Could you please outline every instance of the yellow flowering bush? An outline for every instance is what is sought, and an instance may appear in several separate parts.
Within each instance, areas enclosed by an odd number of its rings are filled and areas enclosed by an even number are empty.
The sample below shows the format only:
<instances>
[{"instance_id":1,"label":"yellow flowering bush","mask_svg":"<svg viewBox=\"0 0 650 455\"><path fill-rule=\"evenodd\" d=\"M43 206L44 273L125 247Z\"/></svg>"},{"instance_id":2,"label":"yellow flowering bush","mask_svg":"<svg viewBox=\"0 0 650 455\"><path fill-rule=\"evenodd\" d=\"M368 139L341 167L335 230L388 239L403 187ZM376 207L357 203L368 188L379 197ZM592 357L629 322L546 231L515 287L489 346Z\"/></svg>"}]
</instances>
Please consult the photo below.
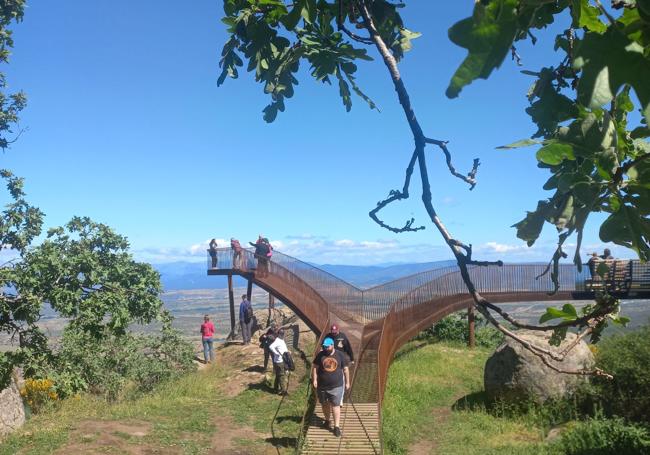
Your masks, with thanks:
<instances>
[{"instance_id":1,"label":"yellow flowering bush","mask_svg":"<svg viewBox=\"0 0 650 455\"><path fill-rule=\"evenodd\" d=\"M34 379L30 378L25 380L25 383L20 392L21 395L30 408L33 413L37 413L47 404L56 401L60 398L54 388L54 382L50 379Z\"/></svg>"}]
</instances>

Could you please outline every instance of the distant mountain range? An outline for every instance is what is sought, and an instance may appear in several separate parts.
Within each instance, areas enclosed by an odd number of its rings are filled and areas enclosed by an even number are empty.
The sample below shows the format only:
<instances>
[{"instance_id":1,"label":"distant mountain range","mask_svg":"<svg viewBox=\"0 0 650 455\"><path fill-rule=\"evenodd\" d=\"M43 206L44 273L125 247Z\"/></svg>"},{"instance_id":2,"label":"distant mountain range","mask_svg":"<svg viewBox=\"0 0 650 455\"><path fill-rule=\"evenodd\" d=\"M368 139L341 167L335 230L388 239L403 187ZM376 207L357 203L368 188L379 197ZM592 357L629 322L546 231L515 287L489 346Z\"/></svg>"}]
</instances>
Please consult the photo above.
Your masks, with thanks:
<instances>
[{"instance_id":1,"label":"distant mountain range","mask_svg":"<svg viewBox=\"0 0 650 455\"><path fill-rule=\"evenodd\" d=\"M454 265L456 261L449 260L424 263L402 264L388 264L373 266L336 265L328 264L322 265L314 264L313 265L338 277L360 288L367 288L413 274L428 270ZM205 262L196 263L190 262L174 262L153 265L160 273L163 286L166 291L177 290L206 289L218 289L227 287L227 281L225 277L215 276L208 276ZM246 280L235 275L234 280L234 287L242 287L246 285Z\"/></svg>"}]
</instances>

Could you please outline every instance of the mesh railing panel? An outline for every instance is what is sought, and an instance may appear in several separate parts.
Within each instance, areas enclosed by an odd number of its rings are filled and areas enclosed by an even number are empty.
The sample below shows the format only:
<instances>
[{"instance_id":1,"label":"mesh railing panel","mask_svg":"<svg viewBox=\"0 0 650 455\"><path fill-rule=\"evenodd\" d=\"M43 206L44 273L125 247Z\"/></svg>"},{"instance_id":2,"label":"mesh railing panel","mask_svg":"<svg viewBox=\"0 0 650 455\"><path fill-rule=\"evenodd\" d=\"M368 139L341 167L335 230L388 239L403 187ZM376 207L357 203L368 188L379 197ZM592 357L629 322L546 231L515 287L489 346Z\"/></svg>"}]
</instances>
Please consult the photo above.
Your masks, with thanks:
<instances>
[{"instance_id":1,"label":"mesh railing panel","mask_svg":"<svg viewBox=\"0 0 650 455\"><path fill-rule=\"evenodd\" d=\"M241 258L234 257L231 249L219 249L216 254L218 268L237 268L246 272L255 271L256 279L290 295L302 312L315 326L327 330L328 321L342 321L359 357L363 358L363 349L367 350L366 360L374 365L364 366L363 377L376 373L379 399L383 393L388 368L396 350L416 333L448 314L470 304L470 297L457 265L422 272L368 289L362 290L312 265L275 251L267 266L261 267L258 260L250 250L243 251ZM545 274L547 264L506 264L502 266L470 267L469 274L478 291L495 299L506 296L508 301L540 299L549 300L548 294L553 288L550 272ZM559 296L566 296L573 292L585 292L585 282L592 278L587 266L579 269L570 263L558 267ZM636 281L650 290L650 266L634 260L631 266L632 290ZM214 264L208 255L208 268Z\"/></svg>"}]
</instances>

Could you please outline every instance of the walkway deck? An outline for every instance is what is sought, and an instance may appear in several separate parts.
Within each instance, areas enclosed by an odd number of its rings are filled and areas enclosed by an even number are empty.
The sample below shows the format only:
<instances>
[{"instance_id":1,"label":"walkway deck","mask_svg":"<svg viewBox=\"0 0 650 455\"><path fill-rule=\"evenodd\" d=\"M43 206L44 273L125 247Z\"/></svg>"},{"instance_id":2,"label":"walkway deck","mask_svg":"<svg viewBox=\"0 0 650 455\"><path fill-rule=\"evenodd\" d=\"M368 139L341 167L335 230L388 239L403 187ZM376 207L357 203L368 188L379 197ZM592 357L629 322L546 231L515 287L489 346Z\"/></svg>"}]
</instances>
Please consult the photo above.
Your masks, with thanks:
<instances>
[{"instance_id":1,"label":"walkway deck","mask_svg":"<svg viewBox=\"0 0 650 455\"><path fill-rule=\"evenodd\" d=\"M378 407L378 403L366 403L358 404L344 403L341 410L341 422L342 438L335 437L330 429L323 427L324 418L319 405L311 417L302 453L308 455L333 455L341 453L355 455L375 455L381 453L381 449L379 429L380 425Z\"/></svg>"},{"instance_id":2,"label":"walkway deck","mask_svg":"<svg viewBox=\"0 0 650 455\"><path fill-rule=\"evenodd\" d=\"M208 275L240 275L279 298L322 338L332 323L337 323L350 340L358 362L351 367L352 389L345 405L347 416L343 439L336 438L320 426L319 410L311 418L303 451L308 454L323 453L359 454L380 453L380 411L389 367L395 353L402 345L422 330L449 314L468 307L472 303L457 266L423 272L368 289L362 290L314 266L277 252L267 266L259 263L250 250L245 250L241 259L234 258L230 248L217 251L217 268L212 268L208 258ZM606 288L621 298L650 298L650 265L628 260L623 279L597 281L592 279L586 267L580 270L573 265L561 265L559 269L559 289L554 295L549 295L552 285L549 275L543 275L545 264L521 264L470 268L470 274L478 290L491 302L560 301L593 299L595 292Z\"/></svg>"}]
</instances>

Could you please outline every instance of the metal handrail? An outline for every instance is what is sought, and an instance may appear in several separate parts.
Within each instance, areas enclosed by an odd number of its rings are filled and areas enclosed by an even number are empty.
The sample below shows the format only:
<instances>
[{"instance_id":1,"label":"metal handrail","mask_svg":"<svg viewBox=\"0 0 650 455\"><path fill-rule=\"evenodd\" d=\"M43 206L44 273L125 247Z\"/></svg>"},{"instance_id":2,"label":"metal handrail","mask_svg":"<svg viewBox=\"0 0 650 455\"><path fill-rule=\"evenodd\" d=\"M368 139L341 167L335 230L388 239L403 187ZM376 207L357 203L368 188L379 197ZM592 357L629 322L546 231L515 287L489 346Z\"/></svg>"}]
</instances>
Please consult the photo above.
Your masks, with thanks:
<instances>
[{"instance_id":1,"label":"metal handrail","mask_svg":"<svg viewBox=\"0 0 650 455\"><path fill-rule=\"evenodd\" d=\"M308 311L313 326L321 329L321 335L325 333L333 317L345 322L359 334L356 340L358 362L352 381L352 393L356 384L356 373L370 343L362 344L365 333L364 327L378 323L382 325L378 337L376 367L379 407L382 400L388 370L393 354L410 333L424 323L439 319L451 310L467 304L469 296L458 267L454 266L423 271L363 290L330 273L310 264L279 252L275 252L269 263L269 271L284 281L294 294L321 306L317 311ZM528 300L536 299L551 300L547 293L553 288L549 274L543 275L546 264L506 264L501 267L471 267L469 272L478 290L498 302L500 298ZM560 295L570 299L572 292L585 293L589 274L584 267L581 271L573 265L564 264L558 270ZM642 283L650 292L650 265L634 261L630 265L630 276L632 283ZM232 266L232 250L220 249L215 252L219 266ZM251 249L245 249L242 272L250 272L248 265L255 258ZM208 266L213 265L208 257ZM297 305L303 302L292 302Z\"/></svg>"}]
</instances>

